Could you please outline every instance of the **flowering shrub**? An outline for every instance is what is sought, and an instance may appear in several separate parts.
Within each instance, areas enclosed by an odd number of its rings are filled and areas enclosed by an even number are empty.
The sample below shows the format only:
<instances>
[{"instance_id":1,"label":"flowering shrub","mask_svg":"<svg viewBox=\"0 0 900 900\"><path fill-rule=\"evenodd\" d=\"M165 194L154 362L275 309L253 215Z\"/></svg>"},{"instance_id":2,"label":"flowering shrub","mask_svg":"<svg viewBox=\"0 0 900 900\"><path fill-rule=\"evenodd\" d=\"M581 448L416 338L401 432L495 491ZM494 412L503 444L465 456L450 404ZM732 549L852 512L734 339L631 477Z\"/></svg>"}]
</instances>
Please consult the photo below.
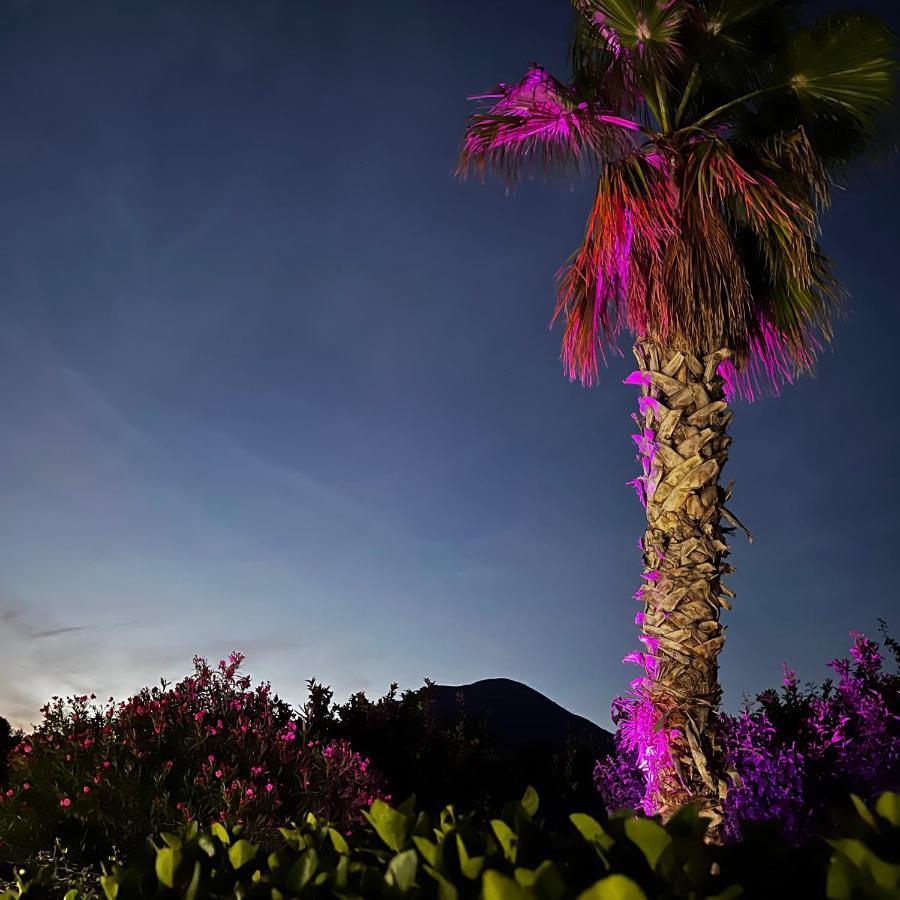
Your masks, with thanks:
<instances>
[{"instance_id":1,"label":"flowering shrub","mask_svg":"<svg viewBox=\"0 0 900 900\"><path fill-rule=\"evenodd\" d=\"M42 709L43 723L19 742L10 759L9 784L0 796L0 855L13 862L60 842L74 856L88 860L103 858L115 847L124 850L141 843L152 831L190 820L241 822L250 833L260 833L311 811L347 829L375 799L384 796L380 775L345 740L321 741L309 733L306 720L273 694L267 682L251 688L250 678L239 671L244 657L236 653L214 667L195 657L193 674L173 686L164 682L123 702L98 703L93 695L54 700Z\"/></svg>"},{"instance_id":2,"label":"flowering shrub","mask_svg":"<svg viewBox=\"0 0 900 900\"><path fill-rule=\"evenodd\" d=\"M725 800L726 836L738 840L747 826L771 823L791 842L803 842L821 822L827 808L850 792L869 798L900 785L900 675L886 671L878 643L854 632L849 658L831 661L830 666L838 676L837 684L829 680L821 686L801 689L793 672L786 669L782 689L764 691L738 716L721 715L719 735L731 784ZM608 809L637 808L645 794L645 781L627 732L619 731L616 753L597 763L594 773L595 783ZM885 643L900 664L900 644L885 635Z\"/></svg>"}]
</instances>

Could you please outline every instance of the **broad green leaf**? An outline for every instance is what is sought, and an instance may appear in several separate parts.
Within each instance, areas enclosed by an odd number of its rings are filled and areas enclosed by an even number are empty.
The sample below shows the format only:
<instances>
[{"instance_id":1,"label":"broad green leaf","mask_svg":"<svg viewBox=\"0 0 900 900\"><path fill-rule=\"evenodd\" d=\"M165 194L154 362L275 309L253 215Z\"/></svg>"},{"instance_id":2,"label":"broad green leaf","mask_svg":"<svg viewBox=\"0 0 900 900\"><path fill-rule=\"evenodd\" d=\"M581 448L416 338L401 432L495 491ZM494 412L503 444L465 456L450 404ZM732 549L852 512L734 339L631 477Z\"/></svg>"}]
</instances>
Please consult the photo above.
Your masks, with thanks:
<instances>
[{"instance_id":1,"label":"broad green leaf","mask_svg":"<svg viewBox=\"0 0 900 900\"><path fill-rule=\"evenodd\" d=\"M661 854L672 841L671 837L664 828L652 819L644 818L631 818L625 821L625 831L628 838L641 849L650 866L654 870Z\"/></svg>"},{"instance_id":2,"label":"broad green leaf","mask_svg":"<svg viewBox=\"0 0 900 900\"><path fill-rule=\"evenodd\" d=\"M461 873L467 878L471 880L477 879L483 869L485 860L485 856L471 857L469 856L461 836L457 833L456 837Z\"/></svg>"},{"instance_id":3,"label":"broad green leaf","mask_svg":"<svg viewBox=\"0 0 900 900\"><path fill-rule=\"evenodd\" d=\"M333 875L334 882L333 889L335 893L340 892L345 890L348 884L349 876L349 859L345 856L341 856L335 868ZM316 876L316 884L323 882L319 880L327 873L321 872Z\"/></svg>"},{"instance_id":4,"label":"broad green leaf","mask_svg":"<svg viewBox=\"0 0 900 900\"><path fill-rule=\"evenodd\" d=\"M302 834L295 828L282 828L279 831L289 847L297 851L303 850L305 846L305 842Z\"/></svg>"},{"instance_id":5,"label":"broad green leaf","mask_svg":"<svg viewBox=\"0 0 900 900\"><path fill-rule=\"evenodd\" d=\"M826 885L826 897L830 900L851 900L857 876L856 870L846 857L839 853L832 856L827 874Z\"/></svg>"},{"instance_id":6,"label":"broad green leaf","mask_svg":"<svg viewBox=\"0 0 900 900\"><path fill-rule=\"evenodd\" d=\"M579 895L578 900L647 900L646 896L638 884L631 879L621 874L614 874L600 880Z\"/></svg>"},{"instance_id":7,"label":"broad green leaf","mask_svg":"<svg viewBox=\"0 0 900 900\"><path fill-rule=\"evenodd\" d=\"M517 839L516 835L504 820L495 819L490 822L493 831L503 851L505 858L515 865L517 852Z\"/></svg>"},{"instance_id":8,"label":"broad green leaf","mask_svg":"<svg viewBox=\"0 0 900 900\"><path fill-rule=\"evenodd\" d=\"M851 794L850 797L853 804L857 812L861 819L873 828L876 827L875 819L871 812L863 801L856 794Z\"/></svg>"},{"instance_id":9,"label":"broad green leaf","mask_svg":"<svg viewBox=\"0 0 900 900\"><path fill-rule=\"evenodd\" d=\"M395 855L389 862L386 876L389 883L395 885L401 892L405 893L411 889L414 883L418 864L418 858L415 850L411 849Z\"/></svg>"},{"instance_id":10,"label":"broad green leaf","mask_svg":"<svg viewBox=\"0 0 900 900\"><path fill-rule=\"evenodd\" d=\"M566 885L558 868L555 863L545 859L536 869L529 873L531 880L527 883L521 880L519 883L532 889L543 900L561 900L568 892ZM515 874L518 881L518 873L528 870L517 869Z\"/></svg>"},{"instance_id":11,"label":"broad green leaf","mask_svg":"<svg viewBox=\"0 0 900 900\"><path fill-rule=\"evenodd\" d=\"M482 894L483 900L530 900L530 893L515 881L494 870L490 870L485 873L482 883Z\"/></svg>"},{"instance_id":12,"label":"broad green leaf","mask_svg":"<svg viewBox=\"0 0 900 900\"><path fill-rule=\"evenodd\" d=\"M529 785L526 789L521 801L522 808L524 809L529 819L533 817L537 813L539 806L539 797L535 789Z\"/></svg>"},{"instance_id":13,"label":"broad green leaf","mask_svg":"<svg viewBox=\"0 0 900 900\"><path fill-rule=\"evenodd\" d=\"M601 825L592 817L586 814L580 813L575 813L570 815L570 820L576 828L589 843L591 843L604 850L608 850L613 846L615 842L613 838L605 832Z\"/></svg>"},{"instance_id":14,"label":"broad green leaf","mask_svg":"<svg viewBox=\"0 0 900 900\"><path fill-rule=\"evenodd\" d=\"M210 829L212 833L223 845L228 846L231 842L230 836L226 828L220 822L215 822L211 825ZM281 832L285 832L283 828Z\"/></svg>"},{"instance_id":15,"label":"broad green leaf","mask_svg":"<svg viewBox=\"0 0 900 900\"><path fill-rule=\"evenodd\" d=\"M167 832L161 832L160 836L167 846L176 849L181 849L182 845L182 842L179 836L175 834Z\"/></svg>"},{"instance_id":16,"label":"broad green leaf","mask_svg":"<svg viewBox=\"0 0 900 900\"><path fill-rule=\"evenodd\" d=\"M388 847L396 852L402 852L407 842L408 826L409 822L408 817L397 811L380 799L376 799L369 811L363 813L382 840Z\"/></svg>"},{"instance_id":17,"label":"broad green leaf","mask_svg":"<svg viewBox=\"0 0 900 900\"><path fill-rule=\"evenodd\" d=\"M876 803L875 810L878 815L885 819L893 826L900 828L900 793L892 792L885 792L880 795Z\"/></svg>"},{"instance_id":18,"label":"broad green leaf","mask_svg":"<svg viewBox=\"0 0 900 900\"><path fill-rule=\"evenodd\" d=\"M872 854L861 840L857 839L842 838L840 839L829 840L826 842L848 859L853 865L859 868L863 866L868 857Z\"/></svg>"},{"instance_id":19,"label":"broad green leaf","mask_svg":"<svg viewBox=\"0 0 900 900\"><path fill-rule=\"evenodd\" d=\"M867 863L868 868L876 884L879 887L889 892L894 892L900 884L900 865L889 863L872 853Z\"/></svg>"},{"instance_id":20,"label":"broad green leaf","mask_svg":"<svg viewBox=\"0 0 900 900\"><path fill-rule=\"evenodd\" d=\"M458 900L458 891L454 885L432 866L426 864L423 868L429 876L433 878L437 883L438 887L438 900Z\"/></svg>"},{"instance_id":21,"label":"broad green leaf","mask_svg":"<svg viewBox=\"0 0 900 900\"><path fill-rule=\"evenodd\" d=\"M455 826L455 810L452 805L448 805L442 810L441 810L439 819L441 830L445 833L453 827Z\"/></svg>"},{"instance_id":22,"label":"broad green leaf","mask_svg":"<svg viewBox=\"0 0 900 900\"><path fill-rule=\"evenodd\" d=\"M196 900L199 891L201 872L201 866L199 861L196 861L194 867L193 873L189 884L183 896L183 900Z\"/></svg>"},{"instance_id":23,"label":"broad green leaf","mask_svg":"<svg viewBox=\"0 0 900 900\"><path fill-rule=\"evenodd\" d=\"M107 900L116 900L118 893L118 878L114 875L102 875L100 878L101 887Z\"/></svg>"},{"instance_id":24,"label":"broad green leaf","mask_svg":"<svg viewBox=\"0 0 900 900\"><path fill-rule=\"evenodd\" d=\"M422 856L429 865L433 866L437 865L438 849L438 845L430 841L426 838L418 836L413 836L412 840Z\"/></svg>"},{"instance_id":25,"label":"broad green leaf","mask_svg":"<svg viewBox=\"0 0 900 900\"><path fill-rule=\"evenodd\" d=\"M155 869L158 880L165 886L169 888L174 888L175 876L181 861L181 852L178 848L167 847L160 849L157 853L155 863Z\"/></svg>"},{"instance_id":26,"label":"broad green leaf","mask_svg":"<svg viewBox=\"0 0 900 900\"><path fill-rule=\"evenodd\" d=\"M236 870L241 868L255 858L258 848L245 839L240 839L234 845L229 848L228 854L232 867Z\"/></svg>"},{"instance_id":27,"label":"broad green leaf","mask_svg":"<svg viewBox=\"0 0 900 900\"><path fill-rule=\"evenodd\" d=\"M64 900L79 900L79 894L78 890L73 888L66 892L64 896Z\"/></svg>"},{"instance_id":28,"label":"broad green leaf","mask_svg":"<svg viewBox=\"0 0 900 900\"><path fill-rule=\"evenodd\" d=\"M299 892L308 882L315 872L318 864L317 852L311 848L303 852L297 860L291 867L287 875L286 884L288 891L295 893Z\"/></svg>"},{"instance_id":29,"label":"broad green leaf","mask_svg":"<svg viewBox=\"0 0 900 900\"><path fill-rule=\"evenodd\" d=\"M211 836L205 833L197 835L197 843L200 848L208 857L213 858L216 852L216 844Z\"/></svg>"},{"instance_id":30,"label":"broad green leaf","mask_svg":"<svg viewBox=\"0 0 900 900\"><path fill-rule=\"evenodd\" d=\"M332 827L329 827L328 832L333 846L336 851L341 854L346 855L350 854L350 849L343 835Z\"/></svg>"}]
</instances>

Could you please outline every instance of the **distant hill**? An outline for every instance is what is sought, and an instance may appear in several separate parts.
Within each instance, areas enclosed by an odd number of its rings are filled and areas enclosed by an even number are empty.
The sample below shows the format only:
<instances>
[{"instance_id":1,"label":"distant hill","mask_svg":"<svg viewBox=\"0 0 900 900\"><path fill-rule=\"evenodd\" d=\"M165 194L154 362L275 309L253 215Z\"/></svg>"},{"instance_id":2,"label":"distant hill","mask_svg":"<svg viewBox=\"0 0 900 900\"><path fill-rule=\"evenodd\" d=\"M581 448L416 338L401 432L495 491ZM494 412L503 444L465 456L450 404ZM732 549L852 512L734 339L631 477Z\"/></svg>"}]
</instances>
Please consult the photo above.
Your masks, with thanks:
<instances>
[{"instance_id":1,"label":"distant hill","mask_svg":"<svg viewBox=\"0 0 900 900\"><path fill-rule=\"evenodd\" d=\"M514 752L536 745L561 752L569 740L592 745L598 758L607 754L613 750L613 735L585 718L571 712L531 687L516 681L504 678L491 678L460 686L435 685L433 689L437 715L444 721L451 721L458 716L460 694L467 715L477 719L486 718L499 748Z\"/></svg>"},{"instance_id":2,"label":"distant hill","mask_svg":"<svg viewBox=\"0 0 900 900\"><path fill-rule=\"evenodd\" d=\"M426 684L422 689L392 692L373 702L360 693L337 708L333 727L381 771L399 800L415 794L427 809L437 809L452 801L460 809L481 808L497 812L506 801L519 799L529 784L540 792L542 815L560 819L574 810L600 814L604 811L592 779L595 762L612 751L612 736L599 726L569 711L532 688L510 679L496 678L465 685Z\"/></svg>"}]
</instances>

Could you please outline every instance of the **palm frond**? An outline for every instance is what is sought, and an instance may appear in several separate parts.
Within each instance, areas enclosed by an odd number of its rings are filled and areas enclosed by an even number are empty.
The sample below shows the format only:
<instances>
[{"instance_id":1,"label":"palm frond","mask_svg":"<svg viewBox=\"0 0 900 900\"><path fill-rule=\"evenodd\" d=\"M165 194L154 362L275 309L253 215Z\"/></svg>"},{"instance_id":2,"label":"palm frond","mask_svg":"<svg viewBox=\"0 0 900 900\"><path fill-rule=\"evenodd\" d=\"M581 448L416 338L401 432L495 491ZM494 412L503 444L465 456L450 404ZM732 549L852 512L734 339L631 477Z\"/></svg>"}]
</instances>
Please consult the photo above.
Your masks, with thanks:
<instances>
[{"instance_id":1,"label":"palm frond","mask_svg":"<svg viewBox=\"0 0 900 900\"><path fill-rule=\"evenodd\" d=\"M784 80L799 100L813 112L837 110L865 124L869 122L872 114L892 100L897 63L892 57L896 48L894 36L888 27L877 18L861 14L840 14L819 20L809 29L798 32L789 47L776 77Z\"/></svg>"},{"instance_id":2,"label":"palm frond","mask_svg":"<svg viewBox=\"0 0 900 900\"><path fill-rule=\"evenodd\" d=\"M583 0L573 0L574 15L570 43L570 56L573 84L590 96L601 96L624 115L638 116L645 112L630 55L623 53L619 42L610 30L596 25L593 20L593 16Z\"/></svg>"},{"instance_id":3,"label":"palm frond","mask_svg":"<svg viewBox=\"0 0 900 900\"><path fill-rule=\"evenodd\" d=\"M740 164L727 142L716 139L697 144L687 160L686 170L696 183L688 187L703 199L704 210L724 210L741 263L748 303L742 309L732 304L722 333L735 354L736 373L746 373L739 382L752 394L754 381L758 385L767 379L775 389L813 367L817 352L831 337L831 318L840 305L841 292L832 275L830 265L816 241L818 226L816 208L821 172L808 157L809 149L801 132L789 143L782 141L771 149L781 152L780 167L770 165L768 171L749 171Z\"/></svg>"},{"instance_id":4,"label":"palm frond","mask_svg":"<svg viewBox=\"0 0 900 900\"><path fill-rule=\"evenodd\" d=\"M645 263L663 257L665 248L677 231L675 218L676 200L669 177L667 160L658 153L635 153L605 166L598 179L598 186L583 242L560 273L558 299L552 322L562 317L565 323L561 355L565 372L587 386L597 380L598 358L604 345L613 346L617 335L625 324L635 327L631 320L632 296L646 296L651 288L651 275Z\"/></svg>"},{"instance_id":5,"label":"palm frond","mask_svg":"<svg viewBox=\"0 0 900 900\"><path fill-rule=\"evenodd\" d=\"M472 170L482 173L487 169L498 171L511 181L516 180L527 166L543 171L553 168L578 168L585 162L620 154L630 146L628 132L637 130L638 124L605 114L596 101L583 100L574 88L561 83L539 66L532 66L522 80L512 85L501 84L488 94L472 98L487 103L486 111L471 115L463 140L458 171L461 176Z\"/></svg>"},{"instance_id":6,"label":"palm frond","mask_svg":"<svg viewBox=\"0 0 900 900\"><path fill-rule=\"evenodd\" d=\"M681 61L682 55L680 32L691 4L686 0L600 0L572 0L593 29L596 39L602 40L619 64L630 68L638 75L663 76Z\"/></svg>"}]
</instances>

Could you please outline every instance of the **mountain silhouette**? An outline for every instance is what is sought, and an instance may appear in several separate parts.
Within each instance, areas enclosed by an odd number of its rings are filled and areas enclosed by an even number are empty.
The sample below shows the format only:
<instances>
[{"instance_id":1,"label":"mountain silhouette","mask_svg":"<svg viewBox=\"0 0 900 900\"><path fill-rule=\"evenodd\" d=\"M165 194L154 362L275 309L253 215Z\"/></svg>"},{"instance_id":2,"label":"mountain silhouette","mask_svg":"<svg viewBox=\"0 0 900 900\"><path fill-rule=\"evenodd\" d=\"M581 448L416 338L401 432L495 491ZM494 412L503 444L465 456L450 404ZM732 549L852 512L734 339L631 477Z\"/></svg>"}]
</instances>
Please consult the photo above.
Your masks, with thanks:
<instances>
[{"instance_id":1,"label":"mountain silhouette","mask_svg":"<svg viewBox=\"0 0 900 900\"><path fill-rule=\"evenodd\" d=\"M588 719L571 712L536 690L520 682L505 678L490 678L459 686L436 685L432 688L437 716L443 721L448 722L456 718L461 706L468 717L485 720L498 746L507 751L513 752L536 746L561 752L570 741L592 746L598 759L613 751L613 735Z\"/></svg>"}]
</instances>

